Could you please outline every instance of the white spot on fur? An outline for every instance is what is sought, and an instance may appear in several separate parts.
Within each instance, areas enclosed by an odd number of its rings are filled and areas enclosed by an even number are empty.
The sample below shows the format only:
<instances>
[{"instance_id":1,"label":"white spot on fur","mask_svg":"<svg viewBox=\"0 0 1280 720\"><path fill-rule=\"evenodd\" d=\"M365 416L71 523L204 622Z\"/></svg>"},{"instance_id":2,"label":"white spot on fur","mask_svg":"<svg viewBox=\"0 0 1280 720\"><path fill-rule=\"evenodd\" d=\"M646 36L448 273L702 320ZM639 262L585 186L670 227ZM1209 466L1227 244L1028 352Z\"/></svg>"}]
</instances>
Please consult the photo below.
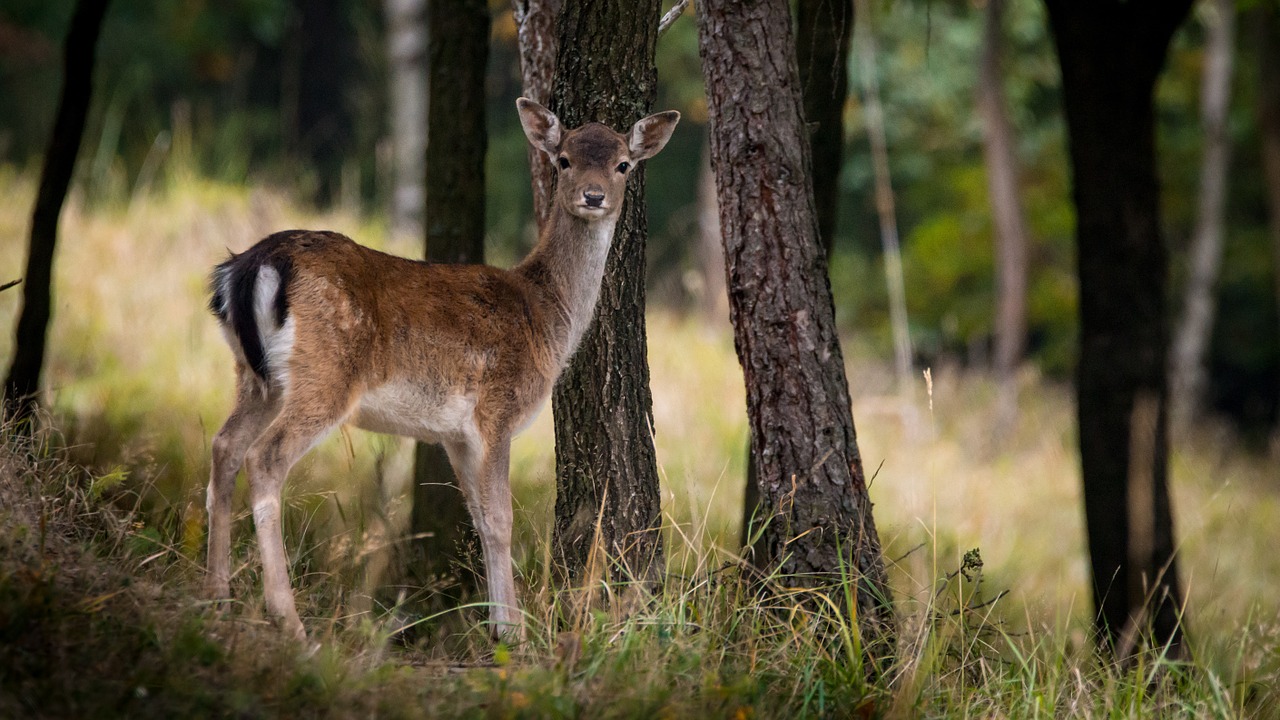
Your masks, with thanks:
<instances>
[{"instance_id":1,"label":"white spot on fur","mask_svg":"<svg viewBox=\"0 0 1280 720\"><path fill-rule=\"evenodd\" d=\"M289 384L289 362L292 352L295 336L295 324L292 316L287 317L283 325L277 325L276 298L280 288L281 278L276 269L268 265L262 265L255 286L254 302L255 324L258 330L267 367L274 385L287 392Z\"/></svg>"},{"instance_id":2,"label":"white spot on fur","mask_svg":"<svg viewBox=\"0 0 1280 720\"><path fill-rule=\"evenodd\" d=\"M275 498L266 498L254 502L252 508L255 526L260 528L264 526L274 517L279 515L279 501Z\"/></svg>"},{"instance_id":3,"label":"white spot on fur","mask_svg":"<svg viewBox=\"0 0 1280 720\"><path fill-rule=\"evenodd\" d=\"M418 384L403 382L391 382L364 393L359 402L352 423L366 430L412 437L429 441L444 439L460 439L474 427L474 412L477 401L475 396L462 393L442 393Z\"/></svg>"}]
</instances>

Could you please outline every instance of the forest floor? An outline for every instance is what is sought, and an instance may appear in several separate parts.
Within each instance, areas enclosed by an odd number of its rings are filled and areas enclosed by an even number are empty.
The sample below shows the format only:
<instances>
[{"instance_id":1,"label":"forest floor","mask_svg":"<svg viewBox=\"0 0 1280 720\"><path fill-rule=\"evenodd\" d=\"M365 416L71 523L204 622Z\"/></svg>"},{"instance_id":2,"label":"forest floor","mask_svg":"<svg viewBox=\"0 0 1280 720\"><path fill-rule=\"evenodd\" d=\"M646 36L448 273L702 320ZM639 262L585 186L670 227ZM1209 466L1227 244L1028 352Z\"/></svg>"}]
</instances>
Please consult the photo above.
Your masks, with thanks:
<instances>
[{"instance_id":1,"label":"forest floor","mask_svg":"<svg viewBox=\"0 0 1280 720\"><path fill-rule=\"evenodd\" d=\"M1223 426L1207 422L1173 449L1171 479L1191 656L1178 661L1155 650L1124 669L1102 662L1094 655L1070 388L1023 371L1017 425L998 435L995 386L984 375L951 365L935 367L907 405L894 393L891 369L849 322L845 350L861 449L891 574L901 632L890 666L873 678L861 665L856 634L838 618L802 610L792 597L755 594L738 579L736 569L746 431L742 383L727 325L662 309L649 315L650 358L669 568L659 595L637 605L628 593L558 587L546 566L555 474L550 412L545 411L512 448L520 579L529 616L529 639L508 647L486 639L483 604L465 596L459 605L405 580L406 487L412 451L405 441L350 430L335 435L295 468L286 497L286 524L300 606L314 646L285 643L264 618L243 480L237 494L235 604L214 608L200 597L208 442L231 405L231 358L205 308L205 275L212 264L273 230L294 226L335 229L388 251L416 255L415 244L352 212L307 212L279 195L206 182L191 176L122 204L71 202L63 217L48 371L51 430L29 444L10 438L0 451L0 717L336 716L341 717L1280 717L1280 561L1274 529L1280 525L1280 465L1265 447L1251 447ZM20 276L32 179L0 168L0 281ZM19 293L0 293L0 324L13 327ZM0 357L9 358L11 337L0 337Z\"/></svg>"}]
</instances>

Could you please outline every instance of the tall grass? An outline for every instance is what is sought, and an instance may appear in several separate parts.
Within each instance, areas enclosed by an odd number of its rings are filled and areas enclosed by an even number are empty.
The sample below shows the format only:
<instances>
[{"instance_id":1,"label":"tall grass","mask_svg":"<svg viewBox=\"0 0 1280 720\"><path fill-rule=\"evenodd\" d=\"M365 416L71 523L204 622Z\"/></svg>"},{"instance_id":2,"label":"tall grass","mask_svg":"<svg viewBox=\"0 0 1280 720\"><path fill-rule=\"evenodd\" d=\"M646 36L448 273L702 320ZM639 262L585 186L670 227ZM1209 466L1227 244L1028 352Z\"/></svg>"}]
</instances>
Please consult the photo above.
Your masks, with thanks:
<instances>
[{"instance_id":1,"label":"tall grass","mask_svg":"<svg viewBox=\"0 0 1280 720\"><path fill-rule=\"evenodd\" d=\"M1073 414L1067 390L1024 373L1018 430L1003 441L993 438L995 389L985 377L953 367L934 368L931 398L919 388L924 437L903 433L888 366L852 336L845 340L855 419L903 627L890 670L873 677L857 669L856 635L837 612L817 612L780 593L758 594L738 576L736 551L746 431L742 384L728 329L656 309L648 317L656 434L670 564L660 596L640 603L626 593L556 587L546 566L554 488L553 435L547 410L512 447L518 554L532 637L523 646L494 648L479 625L483 607L424 611L426 590L400 586L395 549L404 542L410 448L405 441L349 430L326 441L294 470L286 494L288 539L303 616L325 647L311 656L276 642L262 612L250 522L243 509L236 523L236 607L220 612L198 600L209 439L231 405L231 358L204 307L204 275L213 263L277 228L331 228L392 252L416 254L416 242L352 212L308 212L268 189L228 187L176 171L150 193L91 209L75 197L64 214L47 376L53 424L65 440L5 449L3 481L22 492L1 495L0 624L23 652L39 653L31 631L102 680L92 686L132 713L155 707L196 713L309 714L329 704L341 715L651 717L890 716L1228 717L1279 713L1280 563L1272 530L1280 519L1276 462L1242 450L1225 431L1211 426L1174 450L1172 482L1193 659L1179 662L1153 651L1129 668L1115 668L1093 656ZM0 168L0 192L11 200L0 213L0 280L20 275L31 178ZM55 672L49 683L72 682L36 659L3 676L1 708L103 708L88 697L58 706L59 688L20 671L32 666ZM113 633L151 671L142 678L90 658ZM52 572L36 536L65 538L57 563L70 573ZM14 324L18 293L0 293L0 323ZM178 679L186 671L218 693L184 694ZM84 642L65 639L68 627L87 634ZM9 334L0 337L0 357L11 353Z\"/></svg>"}]
</instances>

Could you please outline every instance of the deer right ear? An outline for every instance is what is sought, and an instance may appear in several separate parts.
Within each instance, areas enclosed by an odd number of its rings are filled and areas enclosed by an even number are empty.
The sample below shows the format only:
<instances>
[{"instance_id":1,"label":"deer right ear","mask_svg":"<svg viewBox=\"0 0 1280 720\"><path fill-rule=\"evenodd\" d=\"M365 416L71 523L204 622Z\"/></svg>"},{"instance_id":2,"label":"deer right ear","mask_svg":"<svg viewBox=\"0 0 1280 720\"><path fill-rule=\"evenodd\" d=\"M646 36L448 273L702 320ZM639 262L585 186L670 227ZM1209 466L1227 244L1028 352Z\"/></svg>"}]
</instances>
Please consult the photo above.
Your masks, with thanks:
<instances>
[{"instance_id":1,"label":"deer right ear","mask_svg":"<svg viewBox=\"0 0 1280 720\"><path fill-rule=\"evenodd\" d=\"M517 100L517 105L521 123L529 142L536 148L553 157L558 153L561 139L561 124L555 115L537 102L522 97Z\"/></svg>"}]
</instances>

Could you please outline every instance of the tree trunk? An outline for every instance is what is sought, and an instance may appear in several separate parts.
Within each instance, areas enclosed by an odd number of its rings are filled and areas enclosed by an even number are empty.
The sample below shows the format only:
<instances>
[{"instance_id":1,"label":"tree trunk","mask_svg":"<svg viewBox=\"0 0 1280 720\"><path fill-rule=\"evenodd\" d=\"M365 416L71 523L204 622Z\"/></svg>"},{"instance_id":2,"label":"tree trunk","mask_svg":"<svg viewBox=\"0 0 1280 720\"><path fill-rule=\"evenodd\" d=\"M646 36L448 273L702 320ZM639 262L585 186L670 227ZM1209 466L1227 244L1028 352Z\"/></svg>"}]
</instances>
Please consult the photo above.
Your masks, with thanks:
<instances>
[{"instance_id":1,"label":"tree trunk","mask_svg":"<svg viewBox=\"0 0 1280 720\"><path fill-rule=\"evenodd\" d=\"M1228 121L1235 48L1235 0L1215 0L1209 6L1205 59L1201 91L1201 114L1204 137L1196 224L1190 250L1190 276L1185 292L1184 309L1175 337L1172 354L1171 403L1172 420L1175 430L1184 431L1202 410L1206 388L1206 365L1216 306L1215 291L1222 259L1226 220L1225 213L1231 148Z\"/></svg>"},{"instance_id":2,"label":"tree trunk","mask_svg":"<svg viewBox=\"0 0 1280 720\"><path fill-rule=\"evenodd\" d=\"M1080 352L1077 374L1078 419L1086 521L1100 641L1123 658L1142 642L1181 646L1181 593L1174 553L1172 516L1168 491L1166 249L1161 233L1155 150L1153 92L1173 33L1186 15L1192 0L1140 0L1081 3L1077 0L1045 0L1061 68L1077 220L1077 254L1080 300Z\"/></svg>"},{"instance_id":3,"label":"tree trunk","mask_svg":"<svg viewBox=\"0 0 1280 720\"><path fill-rule=\"evenodd\" d=\"M663 567L660 494L653 440L652 402L646 353L644 276L647 228L643 164L633 170L607 262L604 281L594 321L553 391L556 445L557 488L555 546L566 567L575 575L585 569L597 546L626 569L614 577L656 579ZM623 130L651 111L656 92L655 49L660 8L659 0L565 0L556 33L560 39L552 109L568 128L595 120Z\"/></svg>"},{"instance_id":4,"label":"tree trunk","mask_svg":"<svg viewBox=\"0 0 1280 720\"><path fill-rule=\"evenodd\" d=\"M996 245L995 369L999 392L998 424L1003 433L1011 429L1016 421L1017 409L1016 371L1024 353L1027 319L1028 255L1028 235L1019 193L1019 175L1013 128L1006 111L1003 88L1002 53L1002 23L1004 0L988 0L985 16L983 45L977 87L977 108L983 122L984 152Z\"/></svg>"},{"instance_id":5,"label":"tree trunk","mask_svg":"<svg viewBox=\"0 0 1280 720\"><path fill-rule=\"evenodd\" d=\"M557 52L557 40L556 23L559 16L561 0L512 0L513 12L518 28L518 39L523 92L524 96L545 106L550 105ZM554 176L550 159L546 154L530 145L527 149L530 164L534 215L539 229L543 228L550 210Z\"/></svg>"},{"instance_id":6,"label":"tree trunk","mask_svg":"<svg viewBox=\"0 0 1280 720\"><path fill-rule=\"evenodd\" d=\"M427 0L427 124L425 202L426 260L443 263L482 263L484 259L485 205L484 159L487 146L485 115L485 83L490 23L485 0ZM460 560L459 549L474 537L474 530L446 454L440 446L420 444L416 448L411 528L415 534L430 534L418 542L426 571L443 575ZM475 580L466 572L459 579L467 587Z\"/></svg>"},{"instance_id":7,"label":"tree trunk","mask_svg":"<svg viewBox=\"0 0 1280 720\"><path fill-rule=\"evenodd\" d=\"M296 152L309 160L316 179L314 201L323 206L330 205L340 189L343 165L352 150L355 134L355 118L347 90L358 71L358 57L354 32L347 4L342 0L293 0L298 23L294 42L300 43L297 49L296 103L295 125L292 129Z\"/></svg>"},{"instance_id":8,"label":"tree trunk","mask_svg":"<svg viewBox=\"0 0 1280 720\"><path fill-rule=\"evenodd\" d=\"M391 207L392 225L399 231L415 234L422 231L424 201L426 108L426 91L425 55L427 45L425 12L426 0L385 0L390 86L390 114L392 143L394 150L394 173Z\"/></svg>"},{"instance_id":9,"label":"tree trunk","mask_svg":"<svg viewBox=\"0 0 1280 720\"><path fill-rule=\"evenodd\" d=\"M1273 261L1273 276L1278 317L1280 317L1280 12L1264 2L1253 13L1259 35L1259 56L1258 123L1268 211ZM1280 423L1274 433L1273 447L1280 451Z\"/></svg>"},{"instance_id":10,"label":"tree trunk","mask_svg":"<svg viewBox=\"0 0 1280 720\"><path fill-rule=\"evenodd\" d=\"M700 49L708 99L709 120L735 345L744 372L752 446L761 498L771 518L763 531L763 561L777 567L784 582L803 587L819 586L847 573L856 578L857 617L865 642L892 636L890 598L857 444L844 365L836 331L825 256L818 235L810 177L811 162L788 5L785 0L740 3L729 0L702 0L698 15Z\"/></svg>"},{"instance_id":11,"label":"tree trunk","mask_svg":"<svg viewBox=\"0 0 1280 720\"><path fill-rule=\"evenodd\" d=\"M728 310L725 283L724 261L719 220L714 173L711 168L709 139L704 145L700 164L697 196L698 218L698 237L696 255L702 282L702 306L704 315L708 321L718 324L727 320Z\"/></svg>"},{"instance_id":12,"label":"tree trunk","mask_svg":"<svg viewBox=\"0 0 1280 720\"><path fill-rule=\"evenodd\" d=\"M98 39L109 0L77 0L64 45L64 82L38 188L32 219L22 307L16 331L14 357L5 381L4 390L6 413L20 419L28 417L36 404L45 353L47 330L51 315L52 268L60 215L71 180L82 138L92 94L92 79Z\"/></svg>"},{"instance_id":13,"label":"tree trunk","mask_svg":"<svg viewBox=\"0 0 1280 720\"><path fill-rule=\"evenodd\" d=\"M806 122L809 126L812 162L812 178L815 210L819 234L825 253L829 256L834 245L839 193L839 175L844 155L844 135L843 114L847 96L847 75L850 41L853 29L854 8L850 0L798 0L796 47Z\"/></svg>"}]
</instances>

